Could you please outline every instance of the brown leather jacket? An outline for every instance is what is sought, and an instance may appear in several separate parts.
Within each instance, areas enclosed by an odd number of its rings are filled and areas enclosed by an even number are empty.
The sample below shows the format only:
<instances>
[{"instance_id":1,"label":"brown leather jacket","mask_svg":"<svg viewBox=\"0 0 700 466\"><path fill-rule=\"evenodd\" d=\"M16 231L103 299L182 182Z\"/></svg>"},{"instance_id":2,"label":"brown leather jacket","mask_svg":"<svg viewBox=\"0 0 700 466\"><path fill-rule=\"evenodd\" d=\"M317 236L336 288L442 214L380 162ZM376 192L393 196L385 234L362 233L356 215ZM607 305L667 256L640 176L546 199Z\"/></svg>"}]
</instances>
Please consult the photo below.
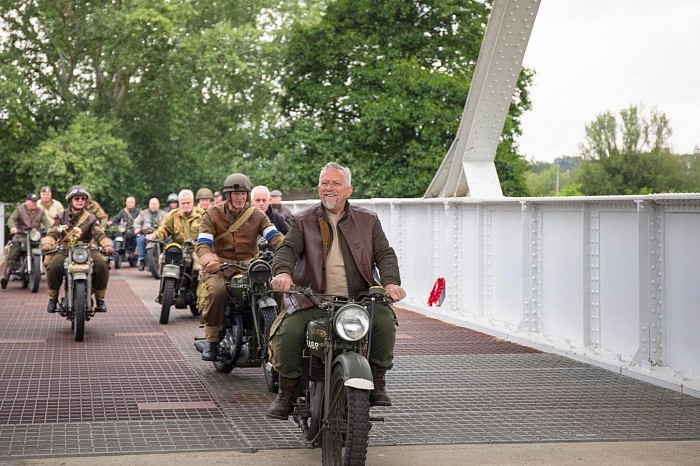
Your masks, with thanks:
<instances>
[{"instance_id":1,"label":"brown leather jacket","mask_svg":"<svg viewBox=\"0 0 700 466\"><path fill-rule=\"evenodd\" d=\"M265 213L255 208L252 214L245 222L232 233L226 233L229 227L251 206L247 203L243 209L233 209L227 201L210 206L204 214L200 223L195 252L203 261L202 266L206 264L208 254L214 253L220 262L225 261L246 261L255 257L259 253L257 239L259 234L266 238L271 246L276 250L282 243L283 235L277 231Z\"/></svg>"},{"instance_id":2,"label":"brown leather jacket","mask_svg":"<svg viewBox=\"0 0 700 466\"><path fill-rule=\"evenodd\" d=\"M371 286L394 284L400 286L401 282L397 256L387 239L376 213L360 207L352 206L346 201L344 213L338 223L340 247L344 260L348 290L352 298L358 292L366 290ZM332 241L332 229L321 202L293 215L290 230L280 248L276 251L273 261L273 275L285 272L292 275L293 283L300 286L310 286L314 292L324 293L326 288L325 277L326 258ZM297 309L303 309L310 306L310 302L296 295L291 295L290 300Z\"/></svg>"}]
</instances>

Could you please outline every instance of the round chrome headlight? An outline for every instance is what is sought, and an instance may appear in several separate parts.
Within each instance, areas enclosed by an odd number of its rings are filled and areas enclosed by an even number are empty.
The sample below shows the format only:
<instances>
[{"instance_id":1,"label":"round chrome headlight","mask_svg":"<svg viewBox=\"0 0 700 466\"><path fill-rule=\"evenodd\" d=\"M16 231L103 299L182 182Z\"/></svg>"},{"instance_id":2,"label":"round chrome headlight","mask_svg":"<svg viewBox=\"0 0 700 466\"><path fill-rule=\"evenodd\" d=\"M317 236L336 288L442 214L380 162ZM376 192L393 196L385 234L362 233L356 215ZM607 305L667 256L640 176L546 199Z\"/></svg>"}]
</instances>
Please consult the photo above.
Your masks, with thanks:
<instances>
[{"instance_id":1,"label":"round chrome headlight","mask_svg":"<svg viewBox=\"0 0 700 466\"><path fill-rule=\"evenodd\" d=\"M347 304L337 311L334 318L334 328L339 337L348 341L356 341L361 339L369 332L370 320L369 315L366 309L356 304Z\"/></svg>"},{"instance_id":2,"label":"round chrome headlight","mask_svg":"<svg viewBox=\"0 0 700 466\"><path fill-rule=\"evenodd\" d=\"M86 263L89 257L89 252L86 248L80 247L73 249L72 258L72 260L76 263L81 264Z\"/></svg>"},{"instance_id":3,"label":"round chrome headlight","mask_svg":"<svg viewBox=\"0 0 700 466\"><path fill-rule=\"evenodd\" d=\"M118 226L118 230L121 234L122 233L126 232L127 227L125 225L121 224Z\"/></svg>"},{"instance_id":4,"label":"round chrome headlight","mask_svg":"<svg viewBox=\"0 0 700 466\"><path fill-rule=\"evenodd\" d=\"M38 242L41 238L41 233L38 229L32 228L29 234L29 239L33 242Z\"/></svg>"},{"instance_id":5,"label":"round chrome headlight","mask_svg":"<svg viewBox=\"0 0 700 466\"><path fill-rule=\"evenodd\" d=\"M248 269L248 273L252 282L257 283L264 283L270 280L271 276L271 266L267 262L260 260L256 260L250 264Z\"/></svg>"}]
</instances>

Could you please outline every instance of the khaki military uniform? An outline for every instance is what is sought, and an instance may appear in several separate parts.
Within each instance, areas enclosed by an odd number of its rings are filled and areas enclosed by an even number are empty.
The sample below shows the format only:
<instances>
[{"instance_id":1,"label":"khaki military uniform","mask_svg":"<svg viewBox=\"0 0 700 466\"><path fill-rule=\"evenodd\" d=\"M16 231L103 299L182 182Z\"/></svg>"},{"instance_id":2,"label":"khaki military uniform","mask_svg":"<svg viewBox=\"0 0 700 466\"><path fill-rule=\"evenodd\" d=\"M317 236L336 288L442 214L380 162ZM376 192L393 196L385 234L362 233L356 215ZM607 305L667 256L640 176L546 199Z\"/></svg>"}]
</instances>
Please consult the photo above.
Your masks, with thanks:
<instances>
[{"instance_id":1,"label":"khaki military uniform","mask_svg":"<svg viewBox=\"0 0 700 466\"><path fill-rule=\"evenodd\" d=\"M39 202L38 207L40 207L44 210L51 221L53 223L56 219L60 212L64 210L62 203L55 199L52 199L52 201L49 205Z\"/></svg>"},{"instance_id":2,"label":"khaki military uniform","mask_svg":"<svg viewBox=\"0 0 700 466\"><path fill-rule=\"evenodd\" d=\"M61 225L66 225L69 231L77 226L81 231L80 242L88 243L94 240L103 247L111 247L112 243L100 226L96 217L84 209L72 214L68 208L59 215L55 224L41 241L43 249L50 248L60 242L67 246L69 238L57 228ZM49 299L57 299L63 279L65 254L59 253L54 253L46 256L46 273L48 289ZM99 300L104 300L109 278L109 269L103 255L96 251L91 251L91 256L93 260L93 267L92 282L95 298Z\"/></svg>"},{"instance_id":3,"label":"khaki military uniform","mask_svg":"<svg viewBox=\"0 0 700 466\"><path fill-rule=\"evenodd\" d=\"M276 229L265 213L247 203L243 209L234 209L229 202L222 202L209 207L202 218L195 251L200 258L200 263L203 267L212 260L216 260L220 262L235 261L247 262L253 259L259 252L257 242L258 235L263 235L275 250L281 246L284 237ZM225 287L226 281L223 275L220 271L214 274L205 274L205 284L207 292L203 314L205 338L209 342L219 342L219 328L223 321L224 313L227 303L227 296ZM243 214L249 217L232 232L227 231ZM227 278L232 274L227 273ZM253 210L247 213L249 209Z\"/></svg>"},{"instance_id":4,"label":"khaki military uniform","mask_svg":"<svg viewBox=\"0 0 700 466\"><path fill-rule=\"evenodd\" d=\"M86 207L87 211L94 215L99 221L101 227L105 229L108 221L109 221L109 217L99 203L91 199L88 206Z\"/></svg>"}]
</instances>

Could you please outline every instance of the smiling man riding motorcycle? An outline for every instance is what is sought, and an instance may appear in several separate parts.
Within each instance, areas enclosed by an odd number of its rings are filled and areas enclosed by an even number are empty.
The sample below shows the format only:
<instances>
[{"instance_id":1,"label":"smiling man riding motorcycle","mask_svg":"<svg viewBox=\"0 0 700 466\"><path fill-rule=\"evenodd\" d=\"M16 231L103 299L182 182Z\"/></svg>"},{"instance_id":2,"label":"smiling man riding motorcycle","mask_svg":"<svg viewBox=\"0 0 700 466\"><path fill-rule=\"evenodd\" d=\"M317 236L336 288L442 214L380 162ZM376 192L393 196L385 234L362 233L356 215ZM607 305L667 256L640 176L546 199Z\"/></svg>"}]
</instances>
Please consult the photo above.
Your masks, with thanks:
<instances>
[{"instance_id":1,"label":"smiling man riding motorcycle","mask_svg":"<svg viewBox=\"0 0 700 466\"><path fill-rule=\"evenodd\" d=\"M233 261L246 262L250 261L259 253L257 238L261 234L275 250L281 245L283 238L265 214L248 203L248 195L253 186L246 174L236 173L227 176L222 190L226 198L225 202L211 205L202 218L195 251L205 272L204 276L207 292L203 314L204 330L207 345L202 354L202 359L206 361L215 361L218 353L220 326L223 322L225 310L228 303L228 298L225 286L227 281L219 271L221 262ZM233 272L234 268L226 270Z\"/></svg>"},{"instance_id":2,"label":"smiling man riding motorcycle","mask_svg":"<svg viewBox=\"0 0 700 466\"><path fill-rule=\"evenodd\" d=\"M41 241L43 253L50 252L59 240L63 239L63 245L67 246L70 240L70 235L62 235L59 227L64 226L70 231L77 227L80 231L79 242L89 243L94 240L103 247L106 255L112 255L114 250L110 239L99 225L99 220L85 209L85 205L90 195L85 187L77 185L70 188L66 194L67 208L59 214L55 224ZM47 307L47 312L52 313L56 312L59 292L63 280L65 253L55 252L46 263L46 272L49 300ZM97 312L106 312L105 296L109 278L109 269L103 255L94 249L90 254L93 260L93 269L92 280Z\"/></svg>"},{"instance_id":3,"label":"smiling man riding motorcycle","mask_svg":"<svg viewBox=\"0 0 700 466\"><path fill-rule=\"evenodd\" d=\"M319 178L318 191L321 202L296 213L291 220L290 230L274 256L272 288L279 291L288 291L293 283L302 286L308 286L316 293L334 296L351 297L374 286L382 286L389 297L396 302L407 296L401 284L397 257L386 237L376 213L350 204L348 200L353 191L350 170L335 163L328 163L322 168ZM286 314L270 342L275 355L275 368L279 374L279 395L267 411L267 417L286 420L292 409L303 367L304 332L308 323L321 317L324 311L307 300L291 294ZM385 390L385 371L393 367L393 352L396 336L396 318L391 306L380 304L376 307L371 332L371 350L369 357L374 386L369 398L370 406L391 406L391 401Z\"/></svg>"}]
</instances>

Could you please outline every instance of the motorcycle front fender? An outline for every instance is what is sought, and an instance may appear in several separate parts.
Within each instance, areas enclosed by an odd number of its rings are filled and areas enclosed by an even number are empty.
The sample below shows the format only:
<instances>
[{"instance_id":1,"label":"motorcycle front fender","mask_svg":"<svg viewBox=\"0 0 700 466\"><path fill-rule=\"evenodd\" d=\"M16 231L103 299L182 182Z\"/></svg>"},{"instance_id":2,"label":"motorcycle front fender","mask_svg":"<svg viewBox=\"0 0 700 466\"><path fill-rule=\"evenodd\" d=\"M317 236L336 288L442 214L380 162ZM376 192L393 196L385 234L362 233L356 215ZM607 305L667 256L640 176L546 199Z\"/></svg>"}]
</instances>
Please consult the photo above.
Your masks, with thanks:
<instances>
[{"instance_id":1,"label":"motorcycle front fender","mask_svg":"<svg viewBox=\"0 0 700 466\"><path fill-rule=\"evenodd\" d=\"M277 307L277 303L274 298L270 297L271 296L267 296L261 298L257 300L257 307L258 309L266 307Z\"/></svg>"},{"instance_id":2,"label":"motorcycle front fender","mask_svg":"<svg viewBox=\"0 0 700 466\"><path fill-rule=\"evenodd\" d=\"M337 355L333 362L333 367L340 365L343 375L344 385L355 388L365 390L373 390L374 388L372 373L368 360L360 354L355 352L345 352Z\"/></svg>"},{"instance_id":3,"label":"motorcycle front fender","mask_svg":"<svg viewBox=\"0 0 700 466\"><path fill-rule=\"evenodd\" d=\"M42 252L40 248L38 247L34 247L31 249L31 253L32 255L41 256L42 254Z\"/></svg>"},{"instance_id":4,"label":"motorcycle front fender","mask_svg":"<svg viewBox=\"0 0 700 466\"><path fill-rule=\"evenodd\" d=\"M72 280L73 282L81 280L87 280L87 273L80 272L78 273L74 273L73 276Z\"/></svg>"},{"instance_id":5,"label":"motorcycle front fender","mask_svg":"<svg viewBox=\"0 0 700 466\"><path fill-rule=\"evenodd\" d=\"M179 265L167 264L163 266L161 273L161 278L170 278L179 279L180 275L180 269Z\"/></svg>"}]
</instances>

